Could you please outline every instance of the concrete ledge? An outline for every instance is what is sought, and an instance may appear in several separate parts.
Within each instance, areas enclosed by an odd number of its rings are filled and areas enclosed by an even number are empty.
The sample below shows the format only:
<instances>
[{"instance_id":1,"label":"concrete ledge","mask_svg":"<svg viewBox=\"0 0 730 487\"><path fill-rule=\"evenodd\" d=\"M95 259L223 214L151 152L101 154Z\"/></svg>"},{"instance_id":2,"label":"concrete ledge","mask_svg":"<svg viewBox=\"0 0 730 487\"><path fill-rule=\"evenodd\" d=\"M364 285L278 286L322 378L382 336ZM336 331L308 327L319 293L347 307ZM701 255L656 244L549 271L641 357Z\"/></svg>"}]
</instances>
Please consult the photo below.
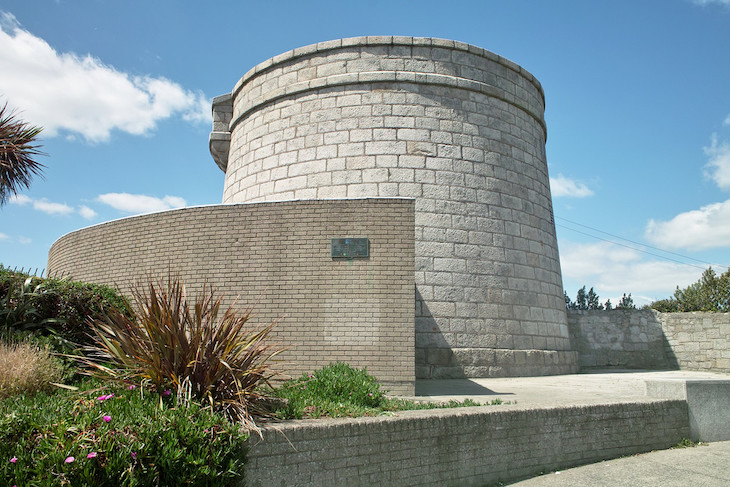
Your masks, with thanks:
<instances>
[{"instance_id":1,"label":"concrete ledge","mask_svg":"<svg viewBox=\"0 0 730 487\"><path fill-rule=\"evenodd\" d=\"M264 427L262 440L255 435L251 437L246 470L246 483L249 487L276 485L314 486L357 485L480 486L515 480L539 473L672 446L689 434L686 402L682 400L652 400L610 404L532 409L496 406L403 412L391 417L292 421Z\"/></svg>"},{"instance_id":2,"label":"concrete ledge","mask_svg":"<svg viewBox=\"0 0 730 487\"><path fill-rule=\"evenodd\" d=\"M730 402L730 380L694 379L664 379L646 380L647 395L651 397L677 399L685 400L688 405L688 417L690 428L690 436L693 441L702 441L709 442L730 440L730 410L728 406Z\"/></svg>"}]
</instances>

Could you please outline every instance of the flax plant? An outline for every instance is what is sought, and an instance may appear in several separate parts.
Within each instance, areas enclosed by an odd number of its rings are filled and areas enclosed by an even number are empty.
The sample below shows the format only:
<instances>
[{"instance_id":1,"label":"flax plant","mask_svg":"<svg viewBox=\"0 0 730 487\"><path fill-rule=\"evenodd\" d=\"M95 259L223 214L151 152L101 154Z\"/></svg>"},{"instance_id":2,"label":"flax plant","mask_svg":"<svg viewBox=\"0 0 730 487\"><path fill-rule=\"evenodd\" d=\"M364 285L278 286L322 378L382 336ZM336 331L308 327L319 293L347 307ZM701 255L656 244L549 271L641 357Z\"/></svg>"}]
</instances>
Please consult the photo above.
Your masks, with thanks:
<instances>
[{"instance_id":1,"label":"flax plant","mask_svg":"<svg viewBox=\"0 0 730 487\"><path fill-rule=\"evenodd\" d=\"M149 384L158 392L177 391L178 402L194 401L210 409L224 413L229 419L240 422L250 429L257 429L252 416L259 412L257 405L264 398L260 386L268 383L273 374L268 362L281 351L264 342L275 323L259 329L250 329L251 309L239 315L231 304L221 313L221 298L215 297L211 286L204 285L201 293L191 303L186 296L185 287L178 276L169 276L167 280L135 285L132 293L136 309L134 319L115 311L104 312L103 318L90 322L95 338L95 344L87 349L86 358L81 360L91 367L92 375L143 385Z\"/></svg>"}]
</instances>

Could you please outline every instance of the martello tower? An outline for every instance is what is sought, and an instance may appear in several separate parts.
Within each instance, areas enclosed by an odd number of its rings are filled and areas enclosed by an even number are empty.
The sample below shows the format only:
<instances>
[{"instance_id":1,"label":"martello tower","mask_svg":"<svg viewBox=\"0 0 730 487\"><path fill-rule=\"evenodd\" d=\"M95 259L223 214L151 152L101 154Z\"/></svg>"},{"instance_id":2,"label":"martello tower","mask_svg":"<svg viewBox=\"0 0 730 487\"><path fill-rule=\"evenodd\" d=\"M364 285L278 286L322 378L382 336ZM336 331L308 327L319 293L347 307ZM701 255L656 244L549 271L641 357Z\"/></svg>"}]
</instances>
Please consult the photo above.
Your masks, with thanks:
<instances>
[{"instance_id":1,"label":"martello tower","mask_svg":"<svg viewBox=\"0 0 730 487\"><path fill-rule=\"evenodd\" d=\"M570 373L577 371L577 355L570 348L545 152L544 94L538 81L523 68L482 48L443 39L380 36L336 40L298 48L258 64L241 78L231 93L213 99L214 125L210 140L211 153L219 167L226 173L222 203L264 202L290 200L396 197L415 198L415 296L416 377L423 378L474 377Z\"/></svg>"}]
</instances>

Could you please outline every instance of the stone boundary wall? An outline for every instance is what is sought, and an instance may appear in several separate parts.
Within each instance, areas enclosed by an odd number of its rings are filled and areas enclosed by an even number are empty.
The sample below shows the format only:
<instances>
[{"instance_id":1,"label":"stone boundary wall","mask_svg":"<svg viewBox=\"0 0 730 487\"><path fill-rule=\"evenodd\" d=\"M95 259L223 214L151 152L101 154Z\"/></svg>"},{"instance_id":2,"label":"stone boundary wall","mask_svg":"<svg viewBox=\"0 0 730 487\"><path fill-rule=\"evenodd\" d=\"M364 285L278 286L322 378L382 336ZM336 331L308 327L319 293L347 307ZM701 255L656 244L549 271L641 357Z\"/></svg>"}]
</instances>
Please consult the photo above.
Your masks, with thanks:
<instances>
[{"instance_id":1,"label":"stone boundary wall","mask_svg":"<svg viewBox=\"0 0 730 487\"><path fill-rule=\"evenodd\" d=\"M730 373L730 313L693 312L683 313L662 313L652 310L633 310L587 311L569 310L567 314L572 344L579 353L581 368L616 367L646 369L677 369L725 373Z\"/></svg>"},{"instance_id":2,"label":"stone boundary wall","mask_svg":"<svg viewBox=\"0 0 730 487\"><path fill-rule=\"evenodd\" d=\"M414 201L406 199L362 199L356 200L302 201L196 207L126 218L75 231L60 238L49 250L48 274L64 273L82 281L117 285L127 295L134 280L154 276L166 276L169 268L180 273L189 291L196 292L207 282L229 303L237 296L240 310L254 304L254 324L262 325L277 321L269 340L285 347L279 368L294 376L313 370L334 361L345 361L356 367L365 367L393 393L412 395L414 391ZM366 259L332 259L329 239L337 237L368 237L370 244L370 257Z\"/></svg>"},{"instance_id":3,"label":"stone boundary wall","mask_svg":"<svg viewBox=\"0 0 730 487\"><path fill-rule=\"evenodd\" d=\"M681 369L714 372L730 373L730 313L688 312L684 313L656 313L664 331L665 339L666 354L671 367Z\"/></svg>"},{"instance_id":4,"label":"stone boundary wall","mask_svg":"<svg viewBox=\"0 0 730 487\"><path fill-rule=\"evenodd\" d=\"M569 310L567 314L572 346L579 354L580 368L600 368L611 367L637 369L666 369L670 368L665 352L665 340L661 324L655 313L649 310Z\"/></svg>"},{"instance_id":5,"label":"stone boundary wall","mask_svg":"<svg viewBox=\"0 0 730 487\"><path fill-rule=\"evenodd\" d=\"M687 402L682 400L656 400L647 402L524 410L497 410L495 406L405 412L392 417L292 421L263 428L264 442L254 435L250 440L245 485L255 487L276 485L321 486L357 485L480 486L515 480L540 473L658 449L668 448L689 436Z\"/></svg>"}]
</instances>

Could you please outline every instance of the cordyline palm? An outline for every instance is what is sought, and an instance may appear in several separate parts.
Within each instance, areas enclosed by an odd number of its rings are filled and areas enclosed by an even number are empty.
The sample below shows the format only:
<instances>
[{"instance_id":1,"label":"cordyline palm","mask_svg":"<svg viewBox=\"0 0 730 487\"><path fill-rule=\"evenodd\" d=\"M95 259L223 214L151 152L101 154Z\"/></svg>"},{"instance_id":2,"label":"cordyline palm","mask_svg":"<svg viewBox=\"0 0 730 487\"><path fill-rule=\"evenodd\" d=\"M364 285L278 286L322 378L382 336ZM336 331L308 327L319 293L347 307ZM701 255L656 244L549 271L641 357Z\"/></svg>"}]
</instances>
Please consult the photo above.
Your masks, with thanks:
<instances>
[{"instance_id":1,"label":"cordyline palm","mask_svg":"<svg viewBox=\"0 0 730 487\"><path fill-rule=\"evenodd\" d=\"M273 375L267 362L280 351L264 343L274 323L255 331L249 328L250 311L240 315L230 306L221 314L221 299L214 296L210 287L206 285L193 302L188 301L180 278L172 275L167 281L135 286L132 292L136 305L136 315L133 319L119 312L107 312L103 319L90 322L96 341L95 345L87 348L87 355L82 361L97 371L93 374L103 378L150 384L160 393L169 388L177 392L178 398L184 402L195 399L256 431L256 427L252 417L258 400L263 398L259 389Z\"/></svg>"},{"instance_id":2,"label":"cordyline palm","mask_svg":"<svg viewBox=\"0 0 730 487\"><path fill-rule=\"evenodd\" d=\"M0 108L0 206L4 205L10 196L17 194L20 189L29 187L33 175L40 175L44 166L33 159L37 156L43 155L35 141L42 128L29 125L25 122L16 119L15 114L7 111L7 103Z\"/></svg>"}]
</instances>

